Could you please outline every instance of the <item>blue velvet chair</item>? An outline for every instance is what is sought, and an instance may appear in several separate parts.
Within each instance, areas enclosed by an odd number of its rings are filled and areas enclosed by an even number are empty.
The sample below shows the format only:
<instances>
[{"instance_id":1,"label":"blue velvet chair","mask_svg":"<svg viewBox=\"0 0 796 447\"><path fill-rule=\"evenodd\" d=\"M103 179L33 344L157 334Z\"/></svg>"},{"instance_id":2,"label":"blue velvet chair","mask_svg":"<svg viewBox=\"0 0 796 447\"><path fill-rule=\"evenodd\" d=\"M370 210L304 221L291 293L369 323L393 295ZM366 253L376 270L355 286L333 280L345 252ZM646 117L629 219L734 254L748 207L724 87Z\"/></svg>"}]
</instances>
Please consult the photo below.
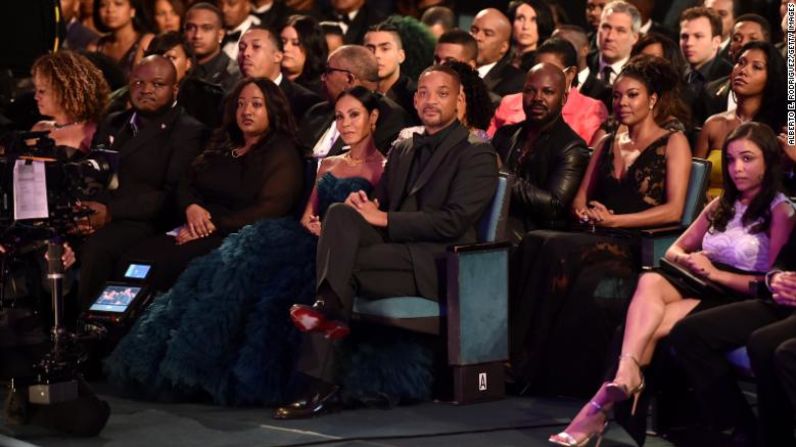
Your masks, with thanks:
<instances>
[{"instance_id":1,"label":"blue velvet chair","mask_svg":"<svg viewBox=\"0 0 796 447\"><path fill-rule=\"evenodd\" d=\"M642 243L641 254L642 266L647 267L657 266L660 259L679 236L699 215L705 205L712 162L699 158L692 158L692 165L685 205L680 223L676 225L642 230Z\"/></svg>"},{"instance_id":2,"label":"blue velvet chair","mask_svg":"<svg viewBox=\"0 0 796 447\"><path fill-rule=\"evenodd\" d=\"M501 172L495 196L479 223L479 242L475 244L450 246L447 252L445 293L439 302L416 296L404 296L375 300L355 299L352 319L391 326L422 333L444 336L447 341L448 363L453 368L454 378L453 402L466 403L503 397L504 391L503 363L508 357L508 269L509 243L505 241L505 224L510 196L508 175Z\"/></svg>"}]
</instances>

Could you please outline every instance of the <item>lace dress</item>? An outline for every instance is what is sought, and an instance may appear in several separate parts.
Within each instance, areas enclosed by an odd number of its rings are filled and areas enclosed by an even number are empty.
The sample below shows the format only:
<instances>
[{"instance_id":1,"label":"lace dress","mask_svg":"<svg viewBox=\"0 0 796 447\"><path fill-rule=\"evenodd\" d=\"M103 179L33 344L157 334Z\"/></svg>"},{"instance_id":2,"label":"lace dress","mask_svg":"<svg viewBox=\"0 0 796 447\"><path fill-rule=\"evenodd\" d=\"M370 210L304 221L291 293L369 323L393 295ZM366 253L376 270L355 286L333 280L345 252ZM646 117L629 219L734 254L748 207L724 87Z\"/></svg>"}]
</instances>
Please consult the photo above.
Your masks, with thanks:
<instances>
[{"instance_id":1,"label":"lace dress","mask_svg":"<svg viewBox=\"0 0 796 447\"><path fill-rule=\"evenodd\" d=\"M538 230L529 232L512 256L510 278L511 314L511 362L515 377L528 392L535 394L589 396L602 380L604 357L617 326L623 321L626 308L635 286L640 267L640 243L631 233L623 234ZM613 134L595 169L595 184L590 200L597 200L617 214L636 213L664 203L666 199L666 147L670 132L649 145L638 157L620 180L613 175Z\"/></svg>"},{"instance_id":2,"label":"lace dress","mask_svg":"<svg viewBox=\"0 0 796 447\"><path fill-rule=\"evenodd\" d=\"M104 363L109 382L137 396L152 399L210 399L215 403L228 405L280 403L285 400L286 385L293 369L300 336L288 319L288 308L295 303L311 303L314 299L316 237L310 234L294 218L264 219L228 236L219 248L191 263L171 290L157 297ZM352 191L372 189L372 185L362 177L338 178L327 172L317 183L320 214L332 203L343 201Z\"/></svg>"}]
</instances>

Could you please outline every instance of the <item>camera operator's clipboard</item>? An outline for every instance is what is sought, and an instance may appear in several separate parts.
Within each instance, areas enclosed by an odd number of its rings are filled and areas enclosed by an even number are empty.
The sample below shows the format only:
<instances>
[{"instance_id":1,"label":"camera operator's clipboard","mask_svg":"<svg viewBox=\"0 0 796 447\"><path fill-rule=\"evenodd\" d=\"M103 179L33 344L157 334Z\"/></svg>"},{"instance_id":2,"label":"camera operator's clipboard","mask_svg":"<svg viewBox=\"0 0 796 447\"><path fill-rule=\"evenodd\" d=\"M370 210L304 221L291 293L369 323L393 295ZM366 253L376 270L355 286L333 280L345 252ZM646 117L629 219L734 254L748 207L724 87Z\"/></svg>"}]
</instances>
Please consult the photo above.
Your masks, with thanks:
<instances>
[{"instance_id":1,"label":"camera operator's clipboard","mask_svg":"<svg viewBox=\"0 0 796 447\"><path fill-rule=\"evenodd\" d=\"M49 217L48 198L46 182L46 169L44 161L18 159L15 163L13 173L13 188L14 220L45 219Z\"/></svg>"}]
</instances>

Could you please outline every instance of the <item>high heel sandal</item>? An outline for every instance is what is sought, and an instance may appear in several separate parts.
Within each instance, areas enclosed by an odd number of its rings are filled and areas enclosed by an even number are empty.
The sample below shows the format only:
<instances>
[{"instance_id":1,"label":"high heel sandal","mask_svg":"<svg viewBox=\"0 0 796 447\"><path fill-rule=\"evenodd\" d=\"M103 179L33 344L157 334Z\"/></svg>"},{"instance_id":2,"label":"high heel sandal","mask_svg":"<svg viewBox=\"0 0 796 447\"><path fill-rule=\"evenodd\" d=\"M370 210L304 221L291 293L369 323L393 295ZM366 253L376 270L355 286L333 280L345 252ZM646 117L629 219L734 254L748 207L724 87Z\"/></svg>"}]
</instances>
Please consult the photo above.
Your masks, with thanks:
<instances>
[{"instance_id":1,"label":"high heel sandal","mask_svg":"<svg viewBox=\"0 0 796 447\"><path fill-rule=\"evenodd\" d=\"M631 409L631 415L635 415L639 398L645 387L645 379L643 375L639 361L633 356L629 354L623 354L619 356L619 361L626 360L631 360L638 368L641 379L640 384L631 390L627 385L614 382L610 382L606 387L606 391L610 401L615 402L623 401L632 397L633 399L633 403Z\"/></svg>"},{"instance_id":2,"label":"high heel sandal","mask_svg":"<svg viewBox=\"0 0 796 447\"><path fill-rule=\"evenodd\" d=\"M608 411L604 408L608 403L602 405L594 400L592 400L587 404L598 411L591 415L587 415L587 417L596 417L596 415L600 415L605 419L601 425L585 435L585 437L578 439L565 430L555 435L550 436L548 440L551 443L562 446L571 447L583 447L587 445L594 439L596 439L595 447L599 447L601 443L603 435L608 425ZM606 382L604 386L609 385ZM579 417L577 415L575 419Z\"/></svg>"}]
</instances>

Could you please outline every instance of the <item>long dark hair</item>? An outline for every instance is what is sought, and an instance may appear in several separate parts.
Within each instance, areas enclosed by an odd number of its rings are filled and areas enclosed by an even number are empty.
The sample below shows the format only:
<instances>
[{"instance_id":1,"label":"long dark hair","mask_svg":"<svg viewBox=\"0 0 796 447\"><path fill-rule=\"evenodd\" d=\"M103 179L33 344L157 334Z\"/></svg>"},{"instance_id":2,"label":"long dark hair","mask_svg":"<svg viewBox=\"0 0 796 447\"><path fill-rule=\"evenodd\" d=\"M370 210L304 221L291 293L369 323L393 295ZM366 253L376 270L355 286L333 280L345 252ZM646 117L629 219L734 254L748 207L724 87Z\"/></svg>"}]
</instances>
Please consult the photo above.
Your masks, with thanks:
<instances>
[{"instance_id":1,"label":"long dark hair","mask_svg":"<svg viewBox=\"0 0 796 447\"><path fill-rule=\"evenodd\" d=\"M467 63L453 60L449 60L440 65L450 68L457 73L465 94L466 111L465 118L469 127L484 130L488 128L495 111L495 107L489 96L489 91L475 69Z\"/></svg>"},{"instance_id":2,"label":"long dark hair","mask_svg":"<svg viewBox=\"0 0 796 447\"><path fill-rule=\"evenodd\" d=\"M542 0L514 0L509 3L507 14L512 27L517 14L517 10L521 5L526 4L532 8L536 14L536 19L538 39L537 45L539 45L551 36L555 28L552 9L548 3ZM514 44L512 36L512 45Z\"/></svg>"},{"instance_id":3,"label":"long dark hair","mask_svg":"<svg viewBox=\"0 0 796 447\"><path fill-rule=\"evenodd\" d=\"M346 96L351 96L360 102L369 113L374 110L378 109L382 95L376 92L370 90L362 86L356 86L345 90L340 93L335 100L335 104L342 98Z\"/></svg>"},{"instance_id":4,"label":"long dark hair","mask_svg":"<svg viewBox=\"0 0 796 447\"><path fill-rule=\"evenodd\" d=\"M151 27L145 17L146 12L142 4L139 0L127 0L130 5L136 12L135 16L132 19L132 23L135 30L140 33L148 32ZM99 11L100 7L100 0L93 0L93 7L92 16L95 28L102 33L107 33L111 31L103 22Z\"/></svg>"},{"instance_id":5,"label":"long dark hair","mask_svg":"<svg viewBox=\"0 0 796 447\"><path fill-rule=\"evenodd\" d=\"M321 27L316 19L307 15L296 14L289 17L282 29L289 26L294 28L297 34L305 55L305 63L301 75L296 79L303 81L314 81L319 79L325 68L329 52L325 36Z\"/></svg>"},{"instance_id":6,"label":"long dark hair","mask_svg":"<svg viewBox=\"0 0 796 447\"><path fill-rule=\"evenodd\" d=\"M292 138L296 136L296 125L287 99L281 89L272 80L261 78L243 78L225 100L222 125L214 131L203 153L198 156L193 165L199 167L205 166L212 157L226 154L234 148L243 146L244 142L243 133L237 124L236 115L240 93L247 85L254 84L262 91L269 122L269 127L258 143L250 150L254 151L263 150L267 145L261 144L272 135L279 134Z\"/></svg>"},{"instance_id":7,"label":"long dark hair","mask_svg":"<svg viewBox=\"0 0 796 447\"><path fill-rule=\"evenodd\" d=\"M644 49L650 45L659 44L663 50L664 58L671 63L678 75L682 77L685 72L686 63L679 45L669 37L658 33L652 32L646 34L639 39L633 47L631 51L631 57L641 54Z\"/></svg>"},{"instance_id":8,"label":"long dark hair","mask_svg":"<svg viewBox=\"0 0 796 447\"><path fill-rule=\"evenodd\" d=\"M667 123L672 116L685 125L691 124L691 115L689 107L683 102L681 92L681 79L669 61L655 56L641 54L631 58L621 71L619 77L628 76L644 84L649 94L655 93L658 98L653 110L653 116L656 123L662 127L666 127Z\"/></svg>"},{"instance_id":9,"label":"long dark hair","mask_svg":"<svg viewBox=\"0 0 796 447\"><path fill-rule=\"evenodd\" d=\"M742 217L741 222L745 225L749 225L761 220L750 229L751 233L758 233L768 231L771 223L771 215L770 206L777 193L781 191L781 149L776 136L772 129L763 123L753 122L748 122L741 125L730 133L726 139L722 148L723 191L720 197L717 208L708 217L711 224L711 231L725 231L728 223L733 217L735 213L734 204L740 196L739 192L729 173L727 150L731 143L738 140L747 139L759 147L763 155L765 166L765 172L759 193L752 199Z\"/></svg>"},{"instance_id":10,"label":"long dark hair","mask_svg":"<svg viewBox=\"0 0 796 447\"><path fill-rule=\"evenodd\" d=\"M741 47L736 56L736 61L745 51L754 50L759 50L765 54L767 78L762 95L761 107L755 115L754 121L765 123L774 130L778 132L785 123L786 95L786 68L784 59L775 46L768 42L762 41L750 41Z\"/></svg>"}]
</instances>

